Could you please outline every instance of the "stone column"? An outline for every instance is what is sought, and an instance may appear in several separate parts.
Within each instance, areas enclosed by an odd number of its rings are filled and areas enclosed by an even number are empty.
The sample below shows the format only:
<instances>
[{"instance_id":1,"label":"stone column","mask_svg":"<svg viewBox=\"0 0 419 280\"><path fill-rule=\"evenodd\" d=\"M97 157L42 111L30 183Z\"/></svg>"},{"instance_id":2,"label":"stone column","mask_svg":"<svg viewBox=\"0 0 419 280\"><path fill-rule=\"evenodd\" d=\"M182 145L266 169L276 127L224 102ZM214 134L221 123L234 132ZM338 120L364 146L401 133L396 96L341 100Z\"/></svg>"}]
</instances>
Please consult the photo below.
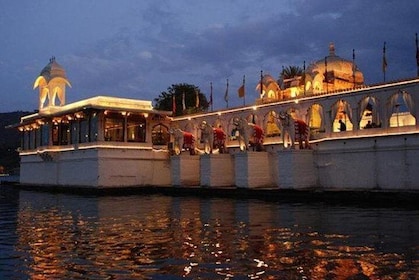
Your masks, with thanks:
<instances>
[{"instance_id":1,"label":"stone column","mask_svg":"<svg viewBox=\"0 0 419 280\"><path fill-rule=\"evenodd\" d=\"M100 112L98 112L97 121L97 131L98 135L97 136L97 142L104 141L104 134L105 136L104 129L105 131L104 122L104 112L102 111Z\"/></svg>"}]
</instances>

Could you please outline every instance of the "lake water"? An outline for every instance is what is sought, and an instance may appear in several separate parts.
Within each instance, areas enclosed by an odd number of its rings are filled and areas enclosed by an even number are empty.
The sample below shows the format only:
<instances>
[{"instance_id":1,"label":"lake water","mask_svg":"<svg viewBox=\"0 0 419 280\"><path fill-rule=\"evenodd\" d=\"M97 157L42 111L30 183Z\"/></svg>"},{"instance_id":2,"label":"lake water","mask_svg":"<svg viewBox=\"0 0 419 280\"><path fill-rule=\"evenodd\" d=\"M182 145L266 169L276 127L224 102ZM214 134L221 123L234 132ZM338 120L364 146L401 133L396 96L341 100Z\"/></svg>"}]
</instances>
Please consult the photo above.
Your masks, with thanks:
<instances>
[{"instance_id":1,"label":"lake water","mask_svg":"<svg viewBox=\"0 0 419 280\"><path fill-rule=\"evenodd\" d=\"M99 196L60 194L22 190L0 185L0 279L419 279L419 208L373 208L324 203L294 203L220 198L178 197L154 195Z\"/></svg>"}]
</instances>

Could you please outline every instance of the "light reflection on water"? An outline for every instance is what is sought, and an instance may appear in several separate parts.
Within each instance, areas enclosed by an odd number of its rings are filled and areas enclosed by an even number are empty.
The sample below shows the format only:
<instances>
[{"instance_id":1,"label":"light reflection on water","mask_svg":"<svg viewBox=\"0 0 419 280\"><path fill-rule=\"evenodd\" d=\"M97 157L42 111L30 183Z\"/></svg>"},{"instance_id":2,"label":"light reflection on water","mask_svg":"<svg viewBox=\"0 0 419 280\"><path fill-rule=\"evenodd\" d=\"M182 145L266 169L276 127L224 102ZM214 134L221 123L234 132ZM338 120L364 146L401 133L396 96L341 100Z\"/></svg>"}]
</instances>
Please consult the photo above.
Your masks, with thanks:
<instances>
[{"instance_id":1,"label":"light reflection on water","mask_svg":"<svg viewBox=\"0 0 419 280\"><path fill-rule=\"evenodd\" d=\"M289 204L250 200L161 196L157 195L105 197L71 195L12 190L7 188L1 190L0 203L0 279L213 279L419 279L419 210L350 207L321 204Z\"/></svg>"}]
</instances>

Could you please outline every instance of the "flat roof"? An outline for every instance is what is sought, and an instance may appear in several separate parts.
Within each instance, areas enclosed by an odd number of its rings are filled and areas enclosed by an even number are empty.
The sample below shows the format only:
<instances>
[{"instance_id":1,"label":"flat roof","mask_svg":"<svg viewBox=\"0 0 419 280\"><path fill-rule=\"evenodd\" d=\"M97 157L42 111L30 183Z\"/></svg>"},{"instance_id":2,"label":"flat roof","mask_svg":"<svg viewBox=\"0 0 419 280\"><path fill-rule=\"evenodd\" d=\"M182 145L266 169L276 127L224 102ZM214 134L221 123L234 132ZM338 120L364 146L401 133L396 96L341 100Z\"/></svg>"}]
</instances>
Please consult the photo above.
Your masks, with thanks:
<instances>
[{"instance_id":1,"label":"flat roof","mask_svg":"<svg viewBox=\"0 0 419 280\"><path fill-rule=\"evenodd\" d=\"M62 106L52 106L42 109L37 113L21 117L21 123L14 126L19 126L40 118L59 116L84 110L89 109L112 110L143 113L149 113L169 116L173 115L171 111L163 111L154 109L151 101L133 99L104 96L97 96L95 97L89 98Z\"/></svg>"}]
</instances>

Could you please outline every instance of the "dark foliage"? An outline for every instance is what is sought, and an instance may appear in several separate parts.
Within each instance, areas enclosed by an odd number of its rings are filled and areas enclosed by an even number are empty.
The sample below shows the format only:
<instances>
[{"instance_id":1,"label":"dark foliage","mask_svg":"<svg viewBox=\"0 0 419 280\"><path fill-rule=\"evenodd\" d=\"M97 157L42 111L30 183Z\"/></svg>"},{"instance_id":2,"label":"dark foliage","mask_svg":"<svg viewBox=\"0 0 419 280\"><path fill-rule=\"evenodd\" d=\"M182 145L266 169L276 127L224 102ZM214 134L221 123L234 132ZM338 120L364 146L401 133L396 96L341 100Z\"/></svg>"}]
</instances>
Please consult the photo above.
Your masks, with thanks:
<instances>
[{"instance_id":1,"label":"dark foliage","mask_svg":"<svg viewBox=\"0 0 419 280\"><path fill-rule=\"evenodd\" d=\"M159 110L174 111L174 116L178 116L202 112L207 112L209 105L209 103L206 97L200 90L197 86L183 83L184 84L179 84L173 85L167 89L167 91L161 93L158 97L154 99L154 107ZM184 99L185 106L183 106L183 96L185 96ZM173 100L175 100L175 106L173 106ZM197 95L199 100L197 105Z\"/></svg>"},{"instance_id":2,"label":"dark foliage","mask_svg":"<svg viewBox=\"0 0 419 280\"><path fill-rule=\"evenodd\" d=\"M20 146L20 136L19 131L15 128L6 127L20 122L20 117L30 114L30 112L15 111L17 112L4 113L0 113L0 168L2 172L9 173L13 173L13 170L19 168L19 156L17 150Z\"/></svg>"}]
</instances>

